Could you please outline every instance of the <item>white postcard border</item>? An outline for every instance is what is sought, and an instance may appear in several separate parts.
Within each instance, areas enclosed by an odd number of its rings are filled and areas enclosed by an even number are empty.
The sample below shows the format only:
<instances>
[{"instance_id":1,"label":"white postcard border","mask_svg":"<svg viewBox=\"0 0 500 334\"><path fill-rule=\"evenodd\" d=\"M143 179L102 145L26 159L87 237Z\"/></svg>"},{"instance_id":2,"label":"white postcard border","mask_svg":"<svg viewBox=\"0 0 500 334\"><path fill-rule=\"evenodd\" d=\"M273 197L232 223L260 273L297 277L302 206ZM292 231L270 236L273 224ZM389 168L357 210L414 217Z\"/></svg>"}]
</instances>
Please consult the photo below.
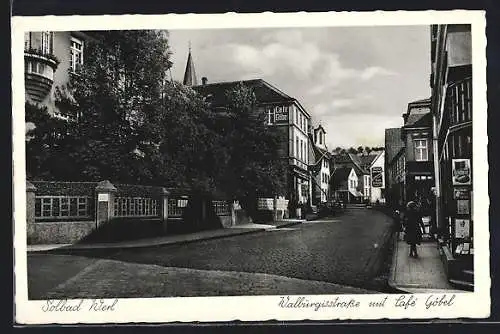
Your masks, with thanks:
<instances>
[{"instance_id":1,"label":"white postcard border","mask_svg":"<svg viewBox=\"0 0 500 334\"><path fill-rule=\"evenodd\" d=\"M122 323L139 322L153 323L198 321L205 322L238 320L247 321L286 320L376 319L473 318L484 318L490 315L489 214L487 147L486 57L485 12L460 10L456 11L423 11L417 12L399 11L307 13L207 14L127 15L18 17L12 17L13 167L15 274L15 310L17 323L28 324ZM88 311L91 300L85 300L86 307L79 312L43 312L44 301L29 301L27 291L26 216L24 118L23 35L25 31L48 30L54 31L124 29L190 29L211 28L216 29L235 28L351 26L394 25L428 25L437 24L458 23L472 24L473 74L473 114L474 190L475 292L455 293L454 303L450 306L427 310L425 303L430 294L411 295L418 300L417 307L410 309L394 307L394 301L399 295L368 295L302 296L311 301L319 302L337 297L347 302L351 297L360 302L361 307L346 309L340 308L300 309L279 307L280 296L198 297L120 299L114 312L98 312ZM380 299L388 296L387 306L379 309L368 307L368 302Z\"/></svg>"}]
</instances>

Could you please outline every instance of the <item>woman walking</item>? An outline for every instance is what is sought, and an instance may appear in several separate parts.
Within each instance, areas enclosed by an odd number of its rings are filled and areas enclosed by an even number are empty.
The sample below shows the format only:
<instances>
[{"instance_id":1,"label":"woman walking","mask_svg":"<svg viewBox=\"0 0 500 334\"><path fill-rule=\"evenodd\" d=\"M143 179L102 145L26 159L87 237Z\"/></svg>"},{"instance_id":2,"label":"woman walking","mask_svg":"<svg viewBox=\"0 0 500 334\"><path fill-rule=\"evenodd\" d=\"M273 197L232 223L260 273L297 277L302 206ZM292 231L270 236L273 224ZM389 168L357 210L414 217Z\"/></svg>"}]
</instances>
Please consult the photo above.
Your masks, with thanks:
<instances>
[{"instance_id":1,"label":"woman walking","mask_svg":"<svg viewBox=\"0 0 500 334\"><path fill-rule=\"evenodd\" d=\"M418 257L417 249L416 245L421 243L422 237L423 223L417 208L417 204L411 200L407 205L407 212L405 222L405 240L410 246L410 257Z\"/></svg>"}]
</instances>

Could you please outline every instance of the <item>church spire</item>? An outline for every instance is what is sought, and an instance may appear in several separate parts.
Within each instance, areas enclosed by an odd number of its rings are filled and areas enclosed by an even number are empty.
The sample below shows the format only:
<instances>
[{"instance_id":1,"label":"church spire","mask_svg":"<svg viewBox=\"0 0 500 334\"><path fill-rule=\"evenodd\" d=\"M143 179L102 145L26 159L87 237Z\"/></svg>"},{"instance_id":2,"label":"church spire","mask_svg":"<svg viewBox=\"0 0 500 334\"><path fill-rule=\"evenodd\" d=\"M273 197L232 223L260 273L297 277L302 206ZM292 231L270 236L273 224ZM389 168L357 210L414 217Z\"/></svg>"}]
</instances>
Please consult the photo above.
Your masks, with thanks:
<instances>
[{"instance_id":1,"label":"church spire","mask_svg":"<svg viewBox=\"0 0 500 334\"><path fill-rule=\"evenodd\" d=\"M191 53L191 43L189 43L189 50L187 62L184 77L183 84L186 85L190 86L194 86L198 85L195 69L194 64Z\"/></svg>"}]
</instances>

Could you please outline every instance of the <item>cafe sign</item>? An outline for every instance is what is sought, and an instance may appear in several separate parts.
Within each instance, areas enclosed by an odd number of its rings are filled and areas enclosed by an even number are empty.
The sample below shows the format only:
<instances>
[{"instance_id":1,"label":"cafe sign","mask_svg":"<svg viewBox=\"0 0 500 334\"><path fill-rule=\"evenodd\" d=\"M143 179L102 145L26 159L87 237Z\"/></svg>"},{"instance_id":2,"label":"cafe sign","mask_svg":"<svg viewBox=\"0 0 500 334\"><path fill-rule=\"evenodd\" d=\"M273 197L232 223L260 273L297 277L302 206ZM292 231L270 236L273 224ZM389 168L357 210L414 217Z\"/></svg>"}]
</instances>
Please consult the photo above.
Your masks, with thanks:
<instances>
[{"instance_id":1,"label":"cafe sign","mask_svg":"<svg viewBox=\"0 0 500 334\"><path fill-rule=\"evenodd\" d=\"M470 159L452 159L452 185L471 185L471 172Z\"/></svg>"},{"instance_id":2,"label":"cafe sign","mask_svg":"<svg viewBox=\"0 0 500 334\"><path fill-rule=\"evenodd\" d=\"M275 108L275 122L278 123L287 123L288 121L289 116L288 113L288 107L284 107L280 106Z\"/></svg>"}]
</instances>

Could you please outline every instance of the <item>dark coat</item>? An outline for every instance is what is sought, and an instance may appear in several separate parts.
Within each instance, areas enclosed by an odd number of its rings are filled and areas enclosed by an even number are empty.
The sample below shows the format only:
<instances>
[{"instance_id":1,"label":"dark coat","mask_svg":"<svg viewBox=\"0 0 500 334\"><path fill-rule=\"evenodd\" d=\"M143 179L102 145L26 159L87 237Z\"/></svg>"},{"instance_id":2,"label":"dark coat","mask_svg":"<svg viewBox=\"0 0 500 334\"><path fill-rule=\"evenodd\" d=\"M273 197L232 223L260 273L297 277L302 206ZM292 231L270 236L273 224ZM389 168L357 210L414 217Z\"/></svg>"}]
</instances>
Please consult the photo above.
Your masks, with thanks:
<instances>
[{"instance_id":1,"label":"dark coat","mask_svg":"<svg viewBox=\"0 0 500 334\"><path fill-rule=\"evenodd\" d=\"M411 210L407 212L405 222L405 241L411 245L416 244L420 244L422 237L422 232L423 224L422 219L416 211Z\"/></svg>"}]
</instances>

